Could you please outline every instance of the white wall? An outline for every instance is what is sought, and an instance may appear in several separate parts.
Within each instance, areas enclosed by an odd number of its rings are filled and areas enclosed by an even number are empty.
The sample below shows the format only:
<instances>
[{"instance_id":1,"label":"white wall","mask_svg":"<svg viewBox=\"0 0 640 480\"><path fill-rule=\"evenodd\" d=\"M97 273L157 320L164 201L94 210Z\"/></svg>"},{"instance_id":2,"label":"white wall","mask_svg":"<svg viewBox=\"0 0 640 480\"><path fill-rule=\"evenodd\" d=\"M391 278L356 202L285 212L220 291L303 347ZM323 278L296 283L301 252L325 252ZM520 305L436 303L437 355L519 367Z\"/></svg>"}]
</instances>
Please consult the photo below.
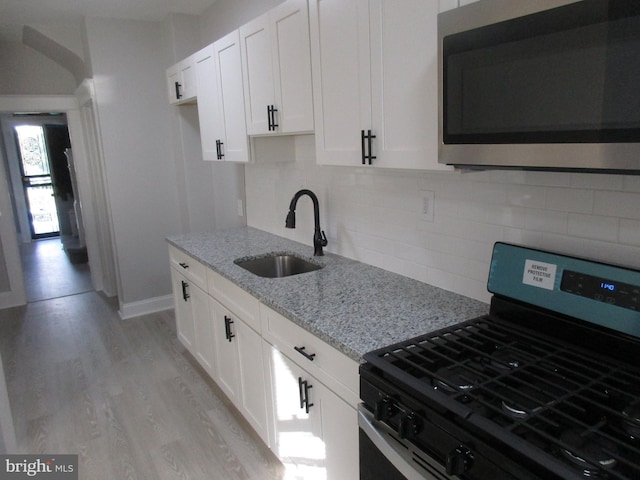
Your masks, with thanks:
<instances>
[{"instance_id":1,"label":"white wall","mask_svg":"<svg viewBox=\"0 0 640 480\"><path fill-rule=\"evenodd\" d=\"M171 289L167 266L168 259L165 237L180 231L175 167L173 162L168 105L165 101L165 54L162 23L88 18L86 22L87 37L92 62L97 108L100 125L105 164L107 191L111 211L117 263L119 272L118 293L121 307L134 303L147 301L170 293Z\"/></svg>"},{"instance_id":2,"label":"white wall","mask_svg":"<svg viewBox=\"0 0 640 480\"><path fill-rule=\"evenodd\" d=\"M15 43L0 43L0 94L5 95L18 95L22 94L35 95L45 94L49 95L58 94L73 94L77 84L72 74L48 58L23 44Z\"/></svg>"},{"instance_id":3,"label":"white wall","mask_svg":"<svg viewBox=\"0 0 640 480\"><path fill-rule=\"evenodd\" d=\"M211 43L251 20L266 12L285 0L216 0L213 6L203 13L200 17L200 30L203 43L203 46Z\"/></svg>"},{"instance_id":4,"label":"white wall","mask_svg":"<svg viewBox=\"0 0 640 480\"><path fill-rule=\"evenodd\" d=\"M296 137L296 158L289 163L248 165L245 169L248 225L312 245L313 227L311 203L302 198L297 209L298 226L295 230L284 229L284 223L291 197L299 188L310 188L318 195L321 207L321 223L329 239L327 250L487 302L486 283L492 246L495 241L507 241L640 268L640 176L544 172L501 171L466 173L433 173L316 166L313 135ZM435 214L433 223L421 220L423 191L435 191Z\"/></svg>"}]
</instances>

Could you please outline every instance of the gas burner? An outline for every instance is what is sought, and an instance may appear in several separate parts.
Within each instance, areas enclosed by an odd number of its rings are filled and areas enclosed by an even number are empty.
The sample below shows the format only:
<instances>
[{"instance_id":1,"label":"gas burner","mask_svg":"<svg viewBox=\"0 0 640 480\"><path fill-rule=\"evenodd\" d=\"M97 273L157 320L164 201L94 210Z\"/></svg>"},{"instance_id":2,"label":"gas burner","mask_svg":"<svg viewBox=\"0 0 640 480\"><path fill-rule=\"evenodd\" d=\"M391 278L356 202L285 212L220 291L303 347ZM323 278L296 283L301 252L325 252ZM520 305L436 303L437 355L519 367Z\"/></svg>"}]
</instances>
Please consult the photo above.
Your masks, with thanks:
<instances>
[{"instance_id":1,"label":"gas burner","mask_svg":"<svg viewBox=\"0 0 640 480\"><path fill-rule=\"evenodd\" d=\"M516 386L511 386L511 388L501 388L497 391L500 393L502 410L511 417L519 420L526 419L531 415L536 413L556 400L562 393L559 387L548 384L541 384L525 384Z\"/></svg>"},{"instance_id":2,"label":"gas burner","mask_svg":"<svg viewBox=\"0 0 640 480\"><path fill-rule=\"evenodd\" d=\"M523 364L523 362L529 360L529 355L518 350L508 347L501 348L498 348L491 353L490 357L485 358L485 360L490 366L502 371L506 371L520 368Z\"/></svg>"},{"instance_id":3,"label":"gas burner","mask_svg":"<svg viewBox=\"0 0 640 480\"><path fill-rule=\"evenodd\" d=\"M472 369L468 369L462 366L447 366L441 368L436 371L437 378L433 378L432 385L434 389L443 391L448 394L460 392L467 392L473 390L482 380L479 374L475 373Z\"/></svg>"},{"instance_id":4,"label":"gas burner","mask_svg":"<svg viewBox=\"0 0 640 480\"><path fill-rule=\"evenodd\" d=\"M588 478L600 478L605 479L610 477L606 471L615 467L618 461L614 458L618 453L617 446L606 438L598 437L589 432L581 432L575 429L564 430L559 439L569 448L560 449L562 454L569 462L573 466L581 470L583 477Z\"/></svg>"},{"instance_id":5,"label":"gas burner","mask_svg":"<svg viewBox=\"0 0 640 480\"><path fill-rule=\"evenodd\" d=\"M505 391L501 402L502 410L511 417L518 419L526 419L532 414L540 410L549 400L548 396L533 387L525 386L516 391Z\"/></svg>"},{"instance_id":6,"label":"gas burner","mask_svg":"<svg viewBox=\"0 0 640 480\"><path fill-rule=\"evenodd\" d=\"M640 439L640 401L637 401L627 406L622 412L623 420L623 429L629 434L632 439Z\"/></svg>"}]
</instances>

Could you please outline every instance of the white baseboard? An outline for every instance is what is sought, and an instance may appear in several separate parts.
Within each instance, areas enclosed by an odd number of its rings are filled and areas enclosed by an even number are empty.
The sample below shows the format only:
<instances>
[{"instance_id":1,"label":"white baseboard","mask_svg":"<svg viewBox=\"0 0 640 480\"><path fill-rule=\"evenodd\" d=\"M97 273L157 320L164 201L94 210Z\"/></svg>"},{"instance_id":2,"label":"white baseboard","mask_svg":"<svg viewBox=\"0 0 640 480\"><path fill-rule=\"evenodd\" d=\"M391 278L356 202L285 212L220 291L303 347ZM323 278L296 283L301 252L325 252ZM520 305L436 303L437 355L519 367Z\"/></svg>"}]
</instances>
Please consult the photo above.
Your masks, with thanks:
<instances>
[{"instance_id":1,"label":"white baseboard","mask_svg":"<svg viewBox=\"0 0 640 480\"><path fill-rule=\"evenodd\" d=\"M18 306L27 305L26 297L22 294L14 292L4 292L0 294L0 309L4 309Z\"/></svg>"},{"instance_id":2,"label":"white baseboard","mask_svg":"<svg viewBox=\"0 0 640 480\"><path fill-rule=\"evenodd\" d=\"M170 294L165 296L153 298L141 301L121 304L119 314L121 319L125 320L152 313L168 310L173 308L173 295Z\"/></svg>"}]
</instances>

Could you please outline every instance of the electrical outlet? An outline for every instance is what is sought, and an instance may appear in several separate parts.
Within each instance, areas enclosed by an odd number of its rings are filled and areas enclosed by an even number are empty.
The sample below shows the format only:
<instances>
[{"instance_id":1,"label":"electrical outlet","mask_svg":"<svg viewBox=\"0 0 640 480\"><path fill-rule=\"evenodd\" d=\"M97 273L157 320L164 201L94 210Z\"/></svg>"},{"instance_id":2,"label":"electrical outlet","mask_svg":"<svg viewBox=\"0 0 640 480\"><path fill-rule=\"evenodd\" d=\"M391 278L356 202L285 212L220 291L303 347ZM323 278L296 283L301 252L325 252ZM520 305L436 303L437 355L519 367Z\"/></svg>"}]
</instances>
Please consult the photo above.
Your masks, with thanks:
<instances>
[{"instance_id":1,"label":"electrical outlet","mask_svg":"<svg viewBox=\"0 0 640 480\"><path fill-rule=\"evenodd\" d=\"M244 215L243 201L242 199L238 199L237 202L237 212L238 216L243 217Z\"/></svg>"},{"instance_id":2,"label":"electrical outlet","mask_svg":"<svg viewBox=\"0 0 640 480\"><path fill-rule=\"evenodd\" d=\"M420 220L428 222L434 222L435 193L436 192L424 190L420 192L420 209L419 216Z\"/></svg>"}]
</instances>

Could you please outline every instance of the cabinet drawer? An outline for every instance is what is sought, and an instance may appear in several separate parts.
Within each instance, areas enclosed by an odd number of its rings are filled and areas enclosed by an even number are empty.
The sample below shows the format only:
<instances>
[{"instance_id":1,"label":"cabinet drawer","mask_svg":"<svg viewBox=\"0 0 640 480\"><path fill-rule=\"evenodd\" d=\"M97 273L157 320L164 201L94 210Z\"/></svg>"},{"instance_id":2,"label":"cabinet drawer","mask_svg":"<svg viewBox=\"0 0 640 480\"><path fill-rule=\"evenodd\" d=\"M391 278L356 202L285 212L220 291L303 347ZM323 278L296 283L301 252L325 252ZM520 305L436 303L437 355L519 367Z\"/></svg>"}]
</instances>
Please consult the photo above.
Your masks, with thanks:
<instances>
[{"instance_id":1,"label":"cabinet drawer","mask_svg":"<svg viewBox=\"0 0 640 480\"><path fill-rule=\"evenodd\" d=\"M306 330L266 306L261 304L260 309L263 337L288 357L315 376L350 403L357 404L359 385L358 363Z\"/></svg>"},{"instance_id":2,"label":"cabinet drawer","mask_svg":"<svg viewBox=\"0 0 640 480\"><path fill-rule=\"evenodd\" d=\"M210 269L206 269L207 281L209 294L240 318L258 333L261 332L259 308L259 301L254 297L227 279Z\"/></svg>"},{"instance_id":3,"label":"cabinet drawer","mask_svg":"<svg viewBox=\"0 0 640 480\"><path fill-rule=\"evenodd\" d=\"M206 291L207 289L206 267L192 257L178 249L170 245L169 247L170 265L185 276L189 280L193 282L202 289Z\"/></svg>"}]
</instances>

